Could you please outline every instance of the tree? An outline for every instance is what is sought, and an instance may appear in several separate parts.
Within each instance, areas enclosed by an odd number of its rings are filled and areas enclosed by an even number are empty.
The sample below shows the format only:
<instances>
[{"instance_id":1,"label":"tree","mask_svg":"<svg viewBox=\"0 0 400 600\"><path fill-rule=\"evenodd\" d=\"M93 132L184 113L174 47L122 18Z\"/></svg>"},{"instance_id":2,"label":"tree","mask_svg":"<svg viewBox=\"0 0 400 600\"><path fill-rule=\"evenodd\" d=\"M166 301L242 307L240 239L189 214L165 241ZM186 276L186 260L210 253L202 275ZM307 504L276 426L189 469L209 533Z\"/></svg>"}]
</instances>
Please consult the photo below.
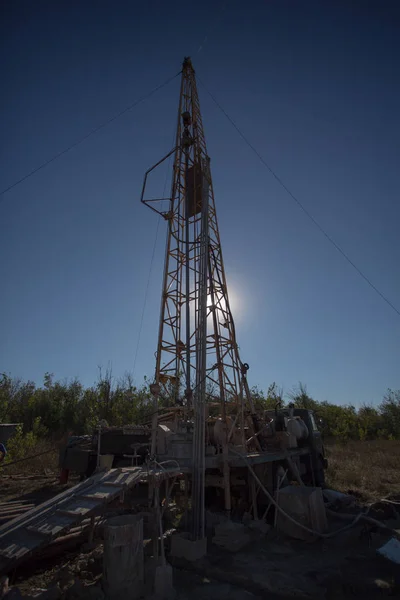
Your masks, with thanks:
<instances>
[{"instance_id":1,"label":"tree","mask_svg":"<svg viewBox=\"0 0 400 600\"><path fill-rule=\"evenodd\" d=\"M388 438L395 439L400 439L400 390L394 391L389 388L378 408L381 414L383 427Z\"/></svg>"},{"instance_id":2,"label":"tree","mask_svg":"<svg viewBox=\"0 0 400 600\"><path fill-rule=\"evenodd\" d=\"M99 367L99 378L93 386L85 388L77 379L69 381L56 381L52 373L45 373L42 386L37 386L31 381L25 382L6 373L0 374L0 422L20 423L19 436L27 436L27 443L44 436L56 438L69 431L79 434L90 434L101 419L105 419L111 425L122 425L130 423L142 423L150 421L153 409L149 385L146 377L141 387L134 385L132 376L127 373L117 381L113 378L110 364L104 373ZM379 406L362 405L358 410L352 405L347 406L317 401L309 395L306 385L300 382L288 395L295 407L315 410L316 416L322 418L324 434L340 441L383 439L400 439L400 390L388 390ZM251 396L257 410L273 409L277 406L284 407L283 389L273 382L265 393L257 387L251 388ZM207 401L217 400L214 388L207 386ZM168 408L169 396L159 398L161 407ZM219 412L216 407L215 414Z\"/></svg>"},{"instance_id":3,"label":"tree","mask_svg":"<svg viewBox=\"0 0 400 600\"><path fill-rule=\"evenodd\" d=\"M383 423L383 417L379 412L378 408L365 404L360 407L358 411L358 415L359 439L362 441L376 439L382 437Z\"/></svg>"},{"instance_id":4,"label":"tree","mask_svg":"<svg viewBox=\"0 0 400 600\"><path fill-rule=\"evenodd\" d=\"M288 395L291 400L296 408L302 408L310 410L316 410L320 404L307 394L307 386L300 381L299 384L295 387L292 390Z\"/></svg>"}]
</instances>

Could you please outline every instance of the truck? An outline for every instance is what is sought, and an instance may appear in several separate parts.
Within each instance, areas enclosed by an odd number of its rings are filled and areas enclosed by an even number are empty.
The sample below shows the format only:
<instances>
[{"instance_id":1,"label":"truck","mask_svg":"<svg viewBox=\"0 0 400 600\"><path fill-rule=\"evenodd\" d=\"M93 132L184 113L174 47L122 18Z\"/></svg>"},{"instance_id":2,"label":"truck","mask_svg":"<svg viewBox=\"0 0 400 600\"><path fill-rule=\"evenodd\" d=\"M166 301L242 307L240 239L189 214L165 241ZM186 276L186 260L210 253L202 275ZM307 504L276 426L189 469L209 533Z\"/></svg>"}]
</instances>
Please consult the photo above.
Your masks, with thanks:
<instances>
[{"instance_id":1,"label":"truck","mask_svg":"<svg viewBox=\"0 0 400 600\"><path fill-rule=\"evenodd\" d=\"M224 462L229 463L231 507L232 514L244 512L251 504L250 492L251 480L248 475L248 466L252 468L268 490L273 493L277 487L278 475L282 486L298 478L306 485L325 487L325 471L328 466L322 437L317 425L317 420L312 410L290 407L282 409L265 410L258 418L262 422L258 444L243 449L240 443L241 431L237 428L228 447L228 458L223 452L224 424L219 416L208 416L205 443L205 502L207 508L223 509L225 493ZM83 479L91 476L98 468L117 468L150 465L155 461L159 464L174 463L179 465L181 479L185 481L186 494L190 495L192 467L193 420L179 417L177 409L173 418L169 407L164 416L161 410L158 422L156 456L150 456L152 430L150 425L127 425L119 427L111 427L104 424L88 436L71 436L60 450L60 464L63 483L67 479L69 472L75 472ZM261 493L258 503L260 511L267 504ZM177 496L181 493L183 487L177 479ZM232 432L235 428L226 416L227 426Z\"/></svg>"}]
</instances>

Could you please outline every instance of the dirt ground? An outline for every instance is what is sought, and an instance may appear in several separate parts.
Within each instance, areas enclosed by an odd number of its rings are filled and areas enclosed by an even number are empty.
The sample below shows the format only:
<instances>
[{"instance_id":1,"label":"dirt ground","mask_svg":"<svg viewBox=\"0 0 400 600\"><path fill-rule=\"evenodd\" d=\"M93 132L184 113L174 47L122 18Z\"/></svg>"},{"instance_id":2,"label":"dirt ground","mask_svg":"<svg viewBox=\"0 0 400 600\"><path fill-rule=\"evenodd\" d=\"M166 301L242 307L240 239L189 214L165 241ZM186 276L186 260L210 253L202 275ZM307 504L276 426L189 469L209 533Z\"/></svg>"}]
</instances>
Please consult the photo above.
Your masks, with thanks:
<instances>
[{"instance_id":1,"label":"dirt ground","mask_svg":"<svg viewBox=\"0 0 400 600\"><path fill-rule=\"evenodd\" d=\"M207 557L193 564L173 561L174 569L174 585L178 600L224 600L235 600L255 598L267 598L273 600L295 598L305 598L333 600L360 598L373 599L400 596L400 578L399 567L377 555L376 551L388 538L387 534L373 533L367 541L364 536L363 528L360 526L329 540L307 543L290 539L271 531L265 536L255 536L249 545L234 554L210 544ZM92 587L101 582L102 570L102 545L100 541L94 550L82 552L82 548L65 552L54 561L18 569L14 582L24 594L34 594L50 587L56 582L66 585L71 584L77 579ZM342 523L337 522L331 528L341 527Z\"/></svg>"},{"instance_id":2,"label":"dirt ground","mask_svg":"<svg viewBox=\"0 0 400 600\"><path fill-rule=\"evenodd\" d=\"M379 529L359 525L332 538L308 543L288 538L272 529L265 535L253 532L249 544L237 552L229 552L209 543L208 556L194 564L173 561L176 600L235 600L257 598L323 598L330 600L365 598L372 600L384 597L400 597L400 567L377 555L377 550L390 538L389 534ZM71 600L77 596L67 590L76 590L76 581L92 587L81 590L82 597L102 598L101 584L102 570L102 541L99 535L94 548L86 548L79 539L43 561L39 557L20 566L12 575L10 583L19 588L24 595L38 594L58 582L66 599ZM0 504L16 498L38 504L66 489L59 485L56 470L32 473L15 473L11 476L0 472ZM330 482L342 480L340 487L346 491L353 488L352 481L356 479L344 465L340 476L340 459L334 465ZM400 532L400 518L395 509L376 511L372 515ZM397 474L394 487L386 483L377 487L374 498L379 498L390 490L397 492ZM395 453L390 458L389 473L384 481L394 476L399 455ZM383 457L368 465L373 480L377 482L377 473ZM343 521L330 520L330 530L343 527ZM358 500L372 495L365 484ZM353 465L360 459L353 454ZM69 485L76 483L76 479L71 479Z\"/></svg>"},{"instance_id":3,"label":"dirt ground","mask_svg":"<svg viewBox=\"0 0 400 600\"><path fill-rule=\"evenodd\" d=\"M369 540L365 539L362 525L328 540L307 543L287 538L272 531L264 538L254 541L238 553L221 552L212 545L204 564L197 567L197 573L209 579L232 585L259 597L280 598L304 597L309 598L325 598L329 600L349 599L355 597L372 599L400 595L400 574L398 566L377 555L376 551L388 538L387 534L374 533ZM344 523L334 523L332 529L341 527ZM208 591L204 597L211 597ZM400 519L397 524L400 528Z\"/></svg>"},{"instance_id":4,"label":"dirt ground","mask_svg":"<svg viewBox=\"0 0 400 600\"><path fill-rule=\"evenodd\" d=\"M0 476L0 502L6 502L17 499L23 501L30 501L36 505L53 497L65 489L66 486L61 486L58 479L52 474L50 475L36 475L31 478L27 478L24 476ZM77 482L75 480L71 480L70 486Z\"/></svg>"},{"instance_id":5,"label":"dirt ground","mask_svg":"<svg viewBox=\"0 0 400 600\"><path fill-rule=\"evenodd\" d=\"M384 597L400 597L400 568L380 556L376 552L390 537L385 531L366 529L364 525L359 525L335 537L309 543L288 538L272 529L265 535L253 533L249 544L237 552L229 552L210 543L207 556L194 564L172 559L176 600L224 600L235 600L267 597L271 600L282 598L305 598L333 600L360 598L376 599ZM102 557L103 551L101 535L95 541L95 548L87 548L82 545L82 541L64 550L56 556L30 562L18 568L11 583L19 588L24 595L38 594L58 582L64 591L64 597L69 600L75 597L68 594L68 587L78 580L98 592L101 599ZM400 531L400 518L387 520L387 524ZM330 521L330 530L343 528L343 521Z\"/></svg>"}]
</instances>

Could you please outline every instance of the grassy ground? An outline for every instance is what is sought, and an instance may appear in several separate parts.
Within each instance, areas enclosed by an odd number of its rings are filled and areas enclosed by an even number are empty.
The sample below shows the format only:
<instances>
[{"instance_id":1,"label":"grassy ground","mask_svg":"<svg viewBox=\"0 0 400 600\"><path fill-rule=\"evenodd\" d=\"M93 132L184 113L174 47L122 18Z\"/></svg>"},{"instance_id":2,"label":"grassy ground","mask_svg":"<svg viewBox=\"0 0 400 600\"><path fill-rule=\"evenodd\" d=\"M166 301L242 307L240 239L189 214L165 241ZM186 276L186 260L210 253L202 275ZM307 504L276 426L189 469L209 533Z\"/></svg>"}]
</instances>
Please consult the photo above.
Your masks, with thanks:
<instances>
[{"instance_id":1,"label":"grassy ground","mask_svg":"<svg viewBox=\"0 0 400 600\"><path fill-rule=\"evenodd\" d=\"M371 441L369 442L349 442L345 444L327 444L327 452L329 467L327 473L327 483L330 488L345 492L351 491L356 493L362 500L371 501L390 496L400 496L400 441Z\"/></svg>"},{"instance_id":2,"label":"grassy ground","mask_svg":"<svg viewBox=\"0 0 400 600\"><path fill-rule=\"evenodd\" d=\"M14 464L12 457L10 463L6 462L0 465L0 501L2 502L37 492L38 502L47 499L47 496L43 496L42 489L54 484L58 484L58 448L54 443L46 441L41 441L31 450L26 452L22 451ZM57 493L58 488L56 485L54 492L50 490L49 495Z\"/></svg>"},{"instance_id":3,"label":"grassy ground","mask_svg":"<svg viewBox=\"0 0 400 600\"><path fill-rule=\"evenodd\" d=\"M0 473L3 475L21 475L42 474L47 470L56 471L58 468L59 445L53 442L45 440L40 440L35 444L34 448L21 448L16 456L8 454L6 461L0 466Z\"/></svg>"}]
</instances>

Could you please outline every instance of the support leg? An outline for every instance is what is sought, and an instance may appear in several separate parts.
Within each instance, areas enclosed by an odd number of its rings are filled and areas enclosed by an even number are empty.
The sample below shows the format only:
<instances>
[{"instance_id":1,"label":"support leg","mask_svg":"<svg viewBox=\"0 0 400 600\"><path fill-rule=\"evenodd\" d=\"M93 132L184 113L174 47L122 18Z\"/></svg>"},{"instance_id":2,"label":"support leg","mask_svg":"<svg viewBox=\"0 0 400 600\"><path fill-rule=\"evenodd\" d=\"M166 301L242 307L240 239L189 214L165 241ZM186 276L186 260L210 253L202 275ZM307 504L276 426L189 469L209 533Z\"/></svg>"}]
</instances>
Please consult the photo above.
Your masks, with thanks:
<instances>
[{"instance_id":1,"label":"support leg","mask_svg":"<svg viewBox=\"0 0 400 600\"><path fill-rule=\"evenodd\" d=\"M94 537L95 523L95 518L93 515L90 520L90 526L88 538L88 542L89 544L93 544Z\"/></svg>"},{"instance_id":2,"label":"support leg","mask_svg":"<svg viewBox=\"0 0 400 600\"><path fill-rule=\"evenodd\" d=\"M258 520L257 496L256 487L256 483L253 477L250 477L250 487L252 502L253 516L254 520Z\"/></svg>"},{"instance_id":3,"label":"support leg","mask_svg":"<svg viewBox=\"0 0 400 600\"><path fill-rule=\"evenodd\" d=\"M224 486L224 507L227 514L229 517L231 514L231 500L230 477L230 469L228 461L228 449L226 445L225 445L223 450L224 458L223 472Z\"/></svg>"}]
</instances>

